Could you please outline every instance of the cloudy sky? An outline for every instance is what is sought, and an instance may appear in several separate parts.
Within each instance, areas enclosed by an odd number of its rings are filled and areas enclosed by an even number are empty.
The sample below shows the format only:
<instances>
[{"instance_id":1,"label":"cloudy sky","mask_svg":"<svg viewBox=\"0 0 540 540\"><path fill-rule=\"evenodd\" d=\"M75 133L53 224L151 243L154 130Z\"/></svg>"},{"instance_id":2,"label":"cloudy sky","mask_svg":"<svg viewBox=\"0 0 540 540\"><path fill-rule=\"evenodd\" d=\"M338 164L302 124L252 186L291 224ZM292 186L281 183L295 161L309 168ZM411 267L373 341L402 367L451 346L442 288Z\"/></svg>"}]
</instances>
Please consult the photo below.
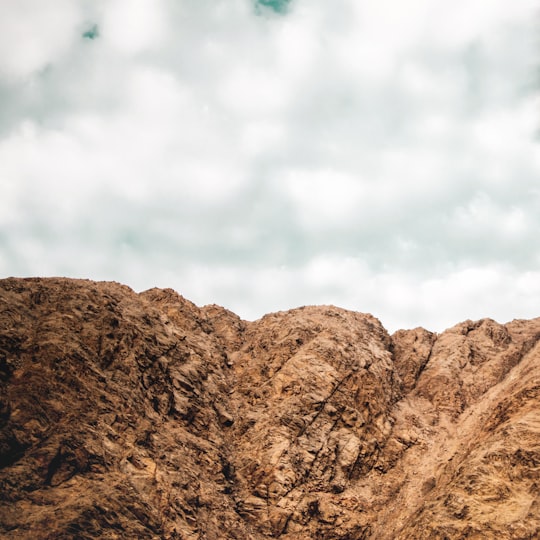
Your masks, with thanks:
<instances>
[{"instance_id":1,"label":"cloudy sky","mask_svg":"<svg viewBox=\"0 0 540 540\"><path fill-rule=\"evenodd\" d=\"M138 291L155 286L172 287L197 304L218 303L251 320L268 312L309 304L331 304L376 315L389 330L421 325L437 332L461 320L488 317L503 321L540 315L540 201L539 14L536 0L140 0L2 0L0 23L0 277L57 275L123 282Z\"/></svg>"}]
</instances>

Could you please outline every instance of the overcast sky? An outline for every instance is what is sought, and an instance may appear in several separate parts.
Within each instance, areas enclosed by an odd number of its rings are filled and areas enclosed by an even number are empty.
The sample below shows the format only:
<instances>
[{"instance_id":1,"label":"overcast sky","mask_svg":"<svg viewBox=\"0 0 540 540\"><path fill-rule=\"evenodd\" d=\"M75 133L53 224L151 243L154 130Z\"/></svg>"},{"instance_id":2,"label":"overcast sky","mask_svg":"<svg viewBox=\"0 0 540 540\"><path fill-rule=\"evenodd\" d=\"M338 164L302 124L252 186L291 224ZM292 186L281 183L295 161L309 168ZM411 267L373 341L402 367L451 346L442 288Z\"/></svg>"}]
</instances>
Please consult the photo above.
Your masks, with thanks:
<instances>
[{"instance_id":1,"label":"overcast sky","mask_svg":"<svg viewBox=\"0 0 540 540\"><path fill-rule=\"evenodd\" d=\"M376 315L390 331L421 325L436 332L467 318L492 317L499 321L540 316L540 279L539 26L536 0L122 0L2 0L0 20L0 276L63 276L120 281L139 291L155 286L173 288L197 304L218 303L251 320L268 312L310 304L330 304Z\"/></svg>"}]
</instances>

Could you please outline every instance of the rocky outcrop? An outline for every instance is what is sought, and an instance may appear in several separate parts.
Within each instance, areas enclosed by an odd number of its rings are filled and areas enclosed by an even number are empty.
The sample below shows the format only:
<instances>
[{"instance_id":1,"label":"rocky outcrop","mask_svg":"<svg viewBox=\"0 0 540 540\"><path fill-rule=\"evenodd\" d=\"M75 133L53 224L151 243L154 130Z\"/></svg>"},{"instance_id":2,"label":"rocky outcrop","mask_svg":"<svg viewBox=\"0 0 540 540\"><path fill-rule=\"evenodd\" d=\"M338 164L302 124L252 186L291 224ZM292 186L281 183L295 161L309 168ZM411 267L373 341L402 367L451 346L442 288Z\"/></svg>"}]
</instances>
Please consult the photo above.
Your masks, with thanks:
<instances>
[{"instance_id":1,"label":"rocky outcrop","mask_svg":"<svg viewBox=\"0 0 540 540\"><path fill-rule=\"evenodd\" d=\"M390 336L374 317L328 306L302 308L268 315L251 323L216 305L199 308L170 289L154 289L138 294L121 284L62 279L11 279L0 280L0 536L22 538L337 539L535 538L540 536L540 362L539 353L540 319L499 324L490 320L462 323L439 335L420 329L400 331Z\"/></svg>"}]
</instances>

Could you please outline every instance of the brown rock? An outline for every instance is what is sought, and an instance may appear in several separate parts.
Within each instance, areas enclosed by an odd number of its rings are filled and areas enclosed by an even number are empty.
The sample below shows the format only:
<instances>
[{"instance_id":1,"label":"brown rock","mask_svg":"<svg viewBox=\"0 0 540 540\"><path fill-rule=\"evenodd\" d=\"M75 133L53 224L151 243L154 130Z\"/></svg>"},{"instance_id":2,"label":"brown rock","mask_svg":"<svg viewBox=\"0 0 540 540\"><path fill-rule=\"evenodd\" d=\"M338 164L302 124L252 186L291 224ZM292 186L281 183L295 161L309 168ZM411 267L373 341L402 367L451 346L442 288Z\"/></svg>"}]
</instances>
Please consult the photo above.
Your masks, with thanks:
<instances>
[{"instance_id":1,"label":"brown rock","mask_svg":"<svg viewBox=\"0 0 540 540\"><path fill-rule=\"evenodd\" d=\"M540 536L540 470L539 353L540 319L500 324L490 320L464 322L439 335L420 329L400 331L390 337L374 317L329 306L309 307L272 314L250 324L218 305L199 308L170 289L154 289L138 294L121 284L62 279L11 279L0 280L0 535L7 538L55 538L310 539L536 538Z\"/></svg>"}]
</instances>

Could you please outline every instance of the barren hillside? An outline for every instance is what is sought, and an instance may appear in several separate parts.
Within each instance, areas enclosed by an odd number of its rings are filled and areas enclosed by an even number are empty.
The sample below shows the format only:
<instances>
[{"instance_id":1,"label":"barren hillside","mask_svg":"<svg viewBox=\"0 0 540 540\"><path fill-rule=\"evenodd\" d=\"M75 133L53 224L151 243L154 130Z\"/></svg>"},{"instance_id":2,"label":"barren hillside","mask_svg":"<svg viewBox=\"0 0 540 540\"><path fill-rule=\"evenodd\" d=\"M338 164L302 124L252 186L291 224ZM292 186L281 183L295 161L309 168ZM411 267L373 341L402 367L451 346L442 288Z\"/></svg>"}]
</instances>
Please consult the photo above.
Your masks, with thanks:
<instances>
[{"instance_id":1,"label":"barren hillside","mask_svg":"<svg viewBox=\"0 0 540 540\"><path fill-rule=\"evenodd\" d=\"M0 536L15 539L119 538L210 539L466 539L539 539L540 533L540 319L499 324L491 320L467 321L437 335L420 328L388 334L375 317L330 306L308 307L268 315L251 323L216 305L199 308L170 289L154 289L138 294L122 284L63 279L8 279L0 280Z\"/></svg>"}]
</instances>

